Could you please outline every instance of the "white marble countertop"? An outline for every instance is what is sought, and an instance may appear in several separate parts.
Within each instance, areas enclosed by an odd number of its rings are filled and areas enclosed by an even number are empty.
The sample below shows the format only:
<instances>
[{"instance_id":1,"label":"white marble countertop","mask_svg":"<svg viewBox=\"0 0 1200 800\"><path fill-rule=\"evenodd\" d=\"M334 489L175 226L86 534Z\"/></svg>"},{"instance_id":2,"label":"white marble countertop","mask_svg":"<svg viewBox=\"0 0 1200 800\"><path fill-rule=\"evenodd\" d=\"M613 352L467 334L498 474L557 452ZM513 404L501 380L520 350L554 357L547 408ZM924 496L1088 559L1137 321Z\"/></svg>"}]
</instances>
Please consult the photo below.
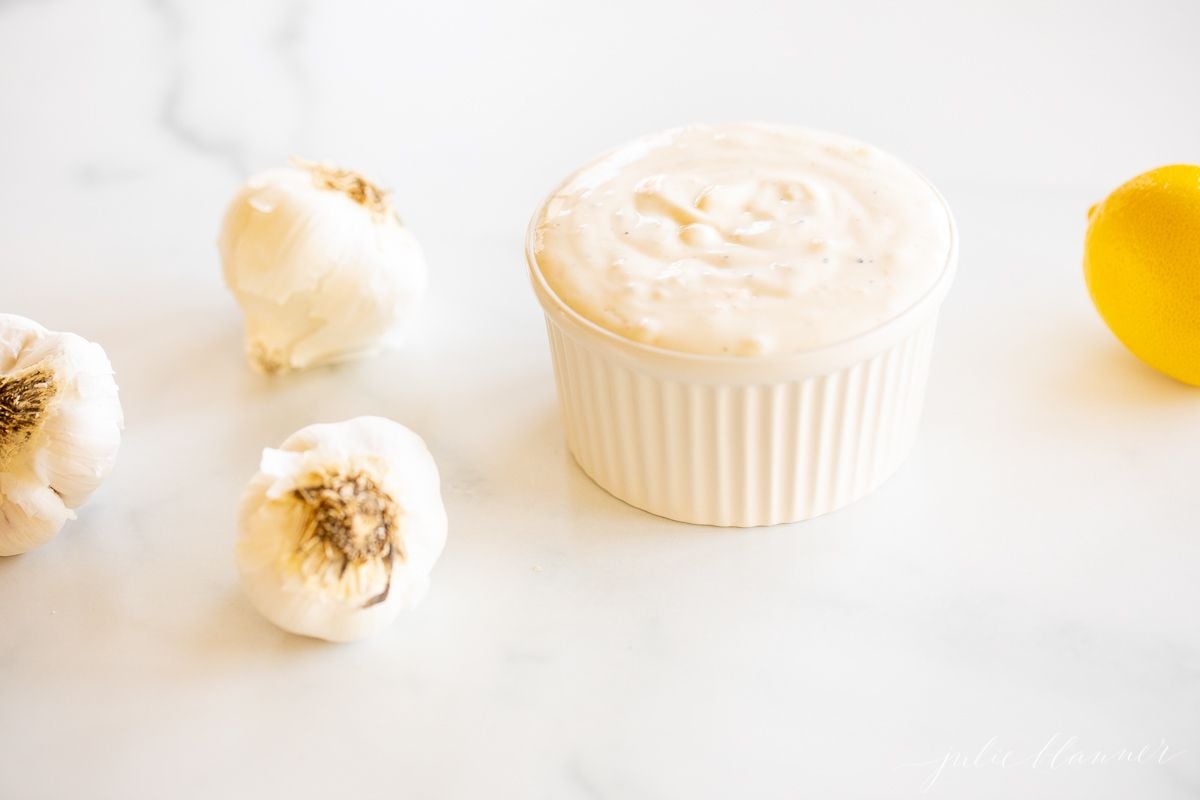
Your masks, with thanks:
<instances>
[{"instance_id":1,"label":"white marble countertop","mask_svg":"<svg viewBox=\"0 0 1200 800\"><path fill-rule=\"evenodd\" d=\"M457 4L8 1L0 3L0 307L102 342L116 366L129 425L116 472L59 538L32 554L0 561L0 798L414 797L419 798L1058 798L1178 800L1200 796L1200 395L1144 368L1121 349L1091 309L1079 273L1086 208L1128 177L1158 164L1199 159L1200 6L1183 0L1106 8L1083 2L984 13L953 2L892 5L672 2ZM909 464L877 493L843 512L795 526L734 532L674 524L628 508L591 484L565 453L540 314L526 283L521 244L528 213L559 177L589 156L640 133L688 121L751 118L811 124L869 139L917 164L941 187L959 216L961 272L944 312L921 440ZM451 535L425 603L375 641L332 647L281 633L257 616L240 594L232 559L235 502L262 449L304 424L367 413L391 416L424 435L441 467ZM361 364L274 381L254 376L241 360L239 312L221 284L213 239L224 202L245 175L295 154L335 159L383 179L428 252L434 282L418 334L405 350Z\"/></svg>"}]
</instances>

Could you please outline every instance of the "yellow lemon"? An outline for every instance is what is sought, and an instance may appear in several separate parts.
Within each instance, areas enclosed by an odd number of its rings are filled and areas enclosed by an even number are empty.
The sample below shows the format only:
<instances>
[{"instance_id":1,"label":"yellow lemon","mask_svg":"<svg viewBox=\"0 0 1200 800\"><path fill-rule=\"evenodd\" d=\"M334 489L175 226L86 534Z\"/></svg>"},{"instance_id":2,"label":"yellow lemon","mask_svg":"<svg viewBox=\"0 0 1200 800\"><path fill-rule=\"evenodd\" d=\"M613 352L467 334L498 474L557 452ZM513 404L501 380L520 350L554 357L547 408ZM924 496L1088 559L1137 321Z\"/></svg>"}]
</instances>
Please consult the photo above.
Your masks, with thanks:
<instances>
[{"instance_id":1,"label":"yellow lemon","mask_svg":"<svg viewBox=\"0 0 1200 800\"><path fill-rule=\"evenodd\" d=\"M1084 272L1091 297L1105 323L1130 351L1154 368L1185 383L1200 386L1200 165L1175 165L1158 168L1130 180L1088 211L1089 223L1085 241Z\"/></svg>"}]
</instances>

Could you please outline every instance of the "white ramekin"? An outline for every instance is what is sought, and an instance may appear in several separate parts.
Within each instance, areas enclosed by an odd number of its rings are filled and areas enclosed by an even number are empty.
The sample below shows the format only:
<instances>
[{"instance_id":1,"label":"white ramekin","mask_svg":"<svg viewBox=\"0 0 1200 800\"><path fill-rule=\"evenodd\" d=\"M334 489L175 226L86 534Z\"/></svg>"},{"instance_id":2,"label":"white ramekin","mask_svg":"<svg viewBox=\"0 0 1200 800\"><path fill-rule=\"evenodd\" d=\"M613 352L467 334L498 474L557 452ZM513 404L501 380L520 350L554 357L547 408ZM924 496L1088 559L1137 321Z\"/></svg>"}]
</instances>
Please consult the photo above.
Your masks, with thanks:
<instances>
[{"instance_id":1,"label":"white ramekin","mask_svg":"<svg viewBox=\"0 0 1200 800\"><path fill-rule=\"evenodd\" d=\"M584 472L609 493L631 505L657 515L689 523L746 527L804 520L841 508L875 489L897 470L915 444L938 313L956 270L958 239L950 209L951 250L940 277L922 298L888 322L851 339L806 352L750 357L700 355L667 350L626 339L582 317L557 297L542 275L533 250L535 228L543 212L537 209L527 237L526 256L535 292L544 311L568 447Z\"/></svg>"}]
</instances>

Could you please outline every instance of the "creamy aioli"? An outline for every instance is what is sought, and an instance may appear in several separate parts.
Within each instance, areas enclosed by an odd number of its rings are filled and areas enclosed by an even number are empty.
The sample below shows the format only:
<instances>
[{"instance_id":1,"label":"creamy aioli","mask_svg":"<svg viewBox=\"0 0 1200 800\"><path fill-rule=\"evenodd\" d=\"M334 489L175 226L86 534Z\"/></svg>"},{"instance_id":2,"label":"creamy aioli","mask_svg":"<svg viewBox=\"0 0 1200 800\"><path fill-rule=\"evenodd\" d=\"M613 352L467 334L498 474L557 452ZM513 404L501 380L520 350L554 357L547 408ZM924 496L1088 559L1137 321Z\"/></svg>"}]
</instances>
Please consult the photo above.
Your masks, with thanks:
<instances>
[{"instance_id":1,"label":"creamy aioli","mask_svg":"<svg viewBox=\"0 0 1200 800\"><path fill-rule=\"evenodd\" d=\"M534 226L533 251L538 269L557 298L588 320L626 338L672 350L704 354L758 355L809 350L849 339L901 314L932 288L945 269L952 245L950 217L939 195L924 179L897 158L851 139L820 131L756 124L687 127L640 139L598 160L569 178L548 200Z\"/></svg>"}]
</instances>

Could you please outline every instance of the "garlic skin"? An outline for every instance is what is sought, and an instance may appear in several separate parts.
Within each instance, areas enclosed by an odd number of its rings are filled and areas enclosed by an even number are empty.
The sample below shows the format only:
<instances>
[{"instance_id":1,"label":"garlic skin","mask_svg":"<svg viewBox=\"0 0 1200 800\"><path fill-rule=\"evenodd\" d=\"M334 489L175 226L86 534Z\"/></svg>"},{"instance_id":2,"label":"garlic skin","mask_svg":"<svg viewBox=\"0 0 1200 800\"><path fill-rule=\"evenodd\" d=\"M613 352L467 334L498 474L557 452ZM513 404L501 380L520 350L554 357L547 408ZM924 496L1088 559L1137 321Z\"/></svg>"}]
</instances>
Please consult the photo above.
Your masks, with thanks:
<instances>
[{"instance_id":1,"label":"garlic skin","mask_svg":"<svg viewBox=\"0 0 1200 800\"><path fill-rule=\"evenodd\" d=\"M338 642L367 638L392 623L401 610L415 606L427 590L430 573L445 544L447 525L436 464L420 437L395 421L377 417L361 417L342 422L307 426L287 438L279 449L264 449L259 472L251 480L241 502L236 557L243 589L254 607L276 626L297 634Z\"/></svg>"},{"instance_id":2,"label":"garlic skin","mask_svg":"<svg viewBox=\"0 0 1200 800\"><path fill-rule=\"evenodd\" d=\"M246 352L252 366L264 373L285 372L362 357L401 344L407 325L427 287L427 266L420 246L390 206L386 194L356 173L294 159L292 166L267 171L251 179L234 197L224 217L218 243L225 281L244 311L246 326Z\"/></svg>"},{"instance_id":3,"label":"garlic skin","mask_svg":"<svg viewBox=\"0 0 1200 800\"><path fill-rule=\"evenodd\" d=\"M16 315L0 314L0 557L25 553L52 538L111 472L120 444L123 416L113 370L103 348L74 334L51 332L31 320Z\"/></svg>"}]
</instances>

